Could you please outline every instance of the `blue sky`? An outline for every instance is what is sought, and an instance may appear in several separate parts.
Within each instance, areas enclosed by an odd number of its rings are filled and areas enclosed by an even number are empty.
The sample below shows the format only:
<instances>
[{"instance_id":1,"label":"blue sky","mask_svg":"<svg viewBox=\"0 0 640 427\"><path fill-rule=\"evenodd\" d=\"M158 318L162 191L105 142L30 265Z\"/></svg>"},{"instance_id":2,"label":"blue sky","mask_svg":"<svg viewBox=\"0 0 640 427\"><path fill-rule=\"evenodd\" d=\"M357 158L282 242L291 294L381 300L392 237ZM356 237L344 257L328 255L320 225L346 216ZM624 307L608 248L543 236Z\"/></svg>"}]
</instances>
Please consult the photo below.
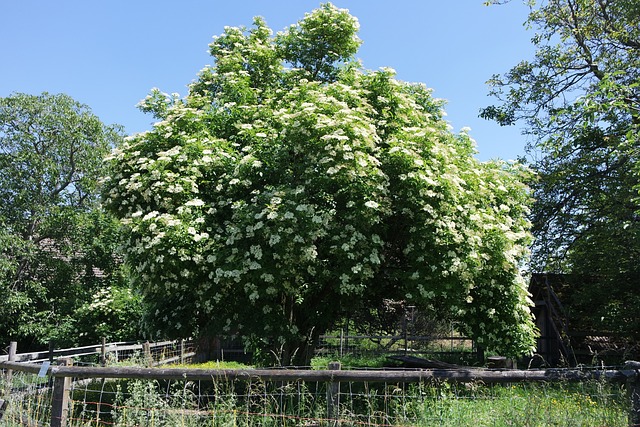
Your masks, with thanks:
<instances>
[{"instance_id":1,"label":"blue sky","mask_svg":"<svg viewBox=\"0 0 640 427\"><path fill-rule=\"evenodd\" d=\"M166 92L186 93L186 86L205 65L213 63L207 48L213 36L222 33L224 26L250 26L255 15L263 16L274 31L279 31L301 19L305 13L318 7L321 1L299 0L241 0L231 1L109 0L95 1L63 0L56 2L40 0L5 0L0 5L0 49L2 61L0 68L0 98L15 92L36 94L41 92L64 93L89 106L103 122L123 124L128 134L151 129L152 118L139 112L135 106L155 86ZM533 57L532 34L523 25L529 10L521 1L515 0L505 5L485 7L482 0L334 0L336 6L349 9L360 21L360 37L364 42L358 55L367 70L386 66L394 68L401 80L421 82L434 89L434 97L447 99L447 118L455 132L466 126L478 144L478 158L485 160L492 158L513 159L524 153L525 138L517 127L505 128L477 117L479 109L492 103L485 83L493 74L506 72L519 61Z\"/></svg>"}]
</instances>

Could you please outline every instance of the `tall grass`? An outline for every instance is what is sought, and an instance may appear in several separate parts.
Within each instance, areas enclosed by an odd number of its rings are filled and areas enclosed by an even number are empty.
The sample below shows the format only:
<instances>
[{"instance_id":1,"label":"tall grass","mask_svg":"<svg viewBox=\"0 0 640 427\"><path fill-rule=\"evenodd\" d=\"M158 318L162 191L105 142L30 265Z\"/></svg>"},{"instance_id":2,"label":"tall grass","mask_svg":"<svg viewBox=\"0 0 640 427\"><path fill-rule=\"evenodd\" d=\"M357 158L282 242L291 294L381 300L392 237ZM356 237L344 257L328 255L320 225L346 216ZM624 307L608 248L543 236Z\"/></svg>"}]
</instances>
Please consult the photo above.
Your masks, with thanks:
<instances>
[{"instance_id":1,"label":"tall grass","mask_svg":"<svg viewBox=\"0 0 640 427\"><path fill-rule=\"evenodd\" d=\"M481 384L422 383L418 384L341 383L339 410L340 425L353 426L471 426L475 427L528 426L625 426L627 421L627 398L622 387L595 381L580 383L562 383L491 385ZM130 380L120 384L109 414L97 414L79 401L75 401L74 425L85 425L88 420L100 419L108 425L123 426L313 426L326 424L327 409L325 384L295 382L279 383L265 383L260 381L208 382Z\"/></svg>"},{"instance_id":2,"label":"tall grass","mask_svg":"<svg viewBox=\"0 0 640 427\"><path fill-rule=\"evenodd\" d=\"M457 385L443 384L435 388L418 387L427 396L421 401L412 400L402 409L412 414L413 425L432 426L472 426L476 427L531 426L627 426L627 403L624 391L620 387L596 382L577 384L562 383L546 384L530 384L496 385L492 386L476 384L468 385Z\"/></svg>"},{"instance_id":3,"label":"tall grass","mask_svg":"<svg viewBox=\"0 0 640 427\"><path fill-rule=\"evenodd\" d=\"M459 384L443 382L426 382L415 384L375 383L341 383L338 411L342 426L492 426L627 426L628 400L623 386L597 381L586 381L579 383L523 383L504 385L490 385L481 383ZM245 380L193 381L125 380L78 382L73 384L70 426L255 426L316 426L328 424L326 384L295 382L265 382L255 378ZM1 397L8 400L7 410L0 421L0 426L47 425L50 412L50 392L45 392L46 378L14 371L12 395ZM197 368L248 368L244 365L232 365L210 362ZM362 365L375 368L380 361L353 359L351 366ZM332 358L314 360L315 367L322 368ZM348 366L349 359L341 361Z\"/></svg>"}]
</instances>

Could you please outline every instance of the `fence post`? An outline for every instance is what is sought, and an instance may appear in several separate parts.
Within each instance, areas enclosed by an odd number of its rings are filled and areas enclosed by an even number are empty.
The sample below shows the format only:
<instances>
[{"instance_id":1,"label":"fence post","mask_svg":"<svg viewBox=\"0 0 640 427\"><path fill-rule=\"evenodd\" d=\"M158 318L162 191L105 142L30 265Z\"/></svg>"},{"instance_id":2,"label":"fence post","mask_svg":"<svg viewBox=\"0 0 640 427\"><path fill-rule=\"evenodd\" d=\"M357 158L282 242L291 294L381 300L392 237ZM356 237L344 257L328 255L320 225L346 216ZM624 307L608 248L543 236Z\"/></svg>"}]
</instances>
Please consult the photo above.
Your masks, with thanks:
<instances>
[{"instance_id":1,"label":"fence post","mask_svg":"<svg viewBox=\"0 0 640 427\"><path fill-rule=\"evenodd\" d=\"M630 405L628 421L630 427L636 426L640 426L640 362L634 361L626 361L624 367L625 370L635 370L635 374L628 377L626 387L627 385L627 390L630 401Z\"/></svg>"},{"instance_id":2,"label":"fence post","mask_svg":"<svg viewBox=\"0 0 640 427\"><path fill-rule=\"evenodd\" d=\"M50 363L53 363L54 358L55 342L52 340L50 340L48 344L48 359Z\"/></svg>"},{"instance_id":3,"label":"fence post","mask_svg":"<svg viewBox=\"0 0 640 427\"><path fill-rule=\"evenodd\" d=\"M70 393L72 378L70 377L55 377L53 388L53 395L51 411L51 427L67 427L68 416L70 400ZM72 366L72 359L64 358L58 361L61 366Z\"/></svg>"},{"instance_id":4,"label":"fence post","mask_svg":"<svg viewBox=\"0 0 640 427\"><path fill-rule=\"evenodd\" d=\"M327 383L327 392L326 390L327 398L327 418L329 421L329 426L333 427L337 427L339 424L339 404L340 382L331 380ZM328 365L328 370L340 370L341 366L340 362L330 362Z\"/></svg>"},{"instance_id":5,"label":"fence post","mask_svg":"<svg viewBox=\"0 0 640 427\"><path fill-rule=\"evenodd\" d=\"M102 367L106 366L106 338L104 337L102 337L101 346L101 352L100 363Z\"/></svg>"},{"instance_id":6,"label":"fence post","mask_svg":"<svg viewBox=\"0 0 640 427\"><path fill-rule=\"evenodd\" d=\"M180 341L180 364L184 364L185 362L185 356L184 345L185 341L186 340L182 339Z\"/></svg>"},{"instance_id":7,"label":"fence post","mask_svg":"<svg viewBox=\"0 0 640 427\"><path fill-rule=\"evenodd\" d=\"M407 317L408 315L405 307L405 313L404 313L402 329L403 329L404 350L404 355L407 356L408 352L408 319Z\"/></svg>"},{"instance_id":8,"label":"fence post","mask_svg":"<svg viewBox=\"0 0 640 427\"><path fill-rule=\"evenodd\" d=\"M151 354L151 350L149 340L142 344L145 362L148 366L152 366L153 362Z\"/></svg>"},{"instance_id":9,"label":"fence post","mask_svg":"<svg viewBox=\"0 0 640 427\"><path fill-rule=\"evenodd\" d=\"M15 361L17 352L17 342L11 341L9 345L8 361ZM6 387L5 394L8 395L11 393L12 374L12 370L8 369L6 372Z\"/></svg>"},{"instance_id":10,"label":"fence post","mask_svg":"<svg viewBox=\"0 0 640 427\"><path fill-rule=\"evenodd\" d=\"M349 333L350 335L349 327L349 323L350 321L347 317L346 324L346 325L344 329L344 344L343 348L345 353L349 352ZM342 353L341 356L343 355Z\"/></svg>"},{"instance_id":11,"label":"fence post","mask_svg":"<svg viewBox=\"0 0 640 427\"><path fill-rule=\"evenodd\" d=\"M476 344L477 360L482 364L486 363L485 362L485 351L483 346L479 345Z\"/></svg>"},{"instance_id":12,"label":"fence post","mask_svg":"<svg viewBox=\"0 0 640 427\"><path fill-rule=\"evenodd\" d=\"M11 341L9 345L9 349L8 360L10 361L14 361L16 360L17 348L17 342L13 341Z\"/></svg>"}]
</instances>

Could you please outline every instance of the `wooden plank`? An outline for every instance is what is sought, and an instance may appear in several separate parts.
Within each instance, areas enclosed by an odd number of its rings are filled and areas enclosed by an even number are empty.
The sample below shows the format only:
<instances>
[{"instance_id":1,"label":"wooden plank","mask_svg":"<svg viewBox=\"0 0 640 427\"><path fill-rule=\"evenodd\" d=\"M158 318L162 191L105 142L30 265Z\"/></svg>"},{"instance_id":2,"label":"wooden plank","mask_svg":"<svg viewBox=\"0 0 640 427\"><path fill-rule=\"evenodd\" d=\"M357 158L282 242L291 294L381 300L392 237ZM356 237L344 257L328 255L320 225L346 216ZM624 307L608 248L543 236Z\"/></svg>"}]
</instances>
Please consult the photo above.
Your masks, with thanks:
<instances>
[{"instance_id":1,"label":"wooden plank","mask_svg":"<svg viewBox=\"0 0 640 427\"><path fill-rule=\"evenodd\" d=\"M472 338L461 336L420 336L408 335L407 338L410 341L436 341L441 340L468 341L472 341ZM404 335L392 336L381 336L373 335L369 336L363 335L350 335L348 336L343 336L341 340L364 340L369 339L402 341L405 339ZM323 340L331 339L340 341L341 337L337 336L321 335L318 339Z\"/></svg>"},{"instance_id":2,"label":"wooden plank","mask_svg":"<svg viewBox=\"0 0 640 427\"><path fill-rule=\"evenodd\" d=\"M149 344L151 348L161 347L163 346L176 345L180 342L178 341L163 341L161 342L150 342Z\"/></svg>"},{"instance_id":3,"label":"wooden plank","mask_svg":"<svg viewBox=\"0 0 640 427\"><path fill-rule=\"evenodd\" d=\"M47 373L54 377L156 379L165 380L246 380L324 382L332 381L345 382L375 382L406 383L436 380L466 383L480 381L491 383L535 382L556 381L581 381L591 379L600 379L615 382L624 382L639 375L637 370L597 370L591 371L559 369L535 370L488 370L473 368L452 370L442 369L416 370L351 370L333 371L329 370L253 369L200 369L117 367L52 366ZM40 370L40 365L11 362L0 362L0 368L11 369L36 373Z\"/></svg>"},{"instance_id":4,"label":"wooden plank","mask_svg":"<svg viewBox=\"0 0 640 427\"><path fill-rule=\"evenodd\" d=\"M40 363L50 359L52 355L54 359L64 357L75 357L88 356L98 354L102 355L108 353L126 351L137 351L143 349L143 344L130 342L117 342L113 343L109 343L71 348L52 350L47 350L25 353L13 354L15 361L23 362ZM176 345L179 349L179 341L161 341L163 342L149 343L149 350L157 349ZM1 355L0 362L12 360L9 355Z\"/></svg>"},{"instance_id":5,"label":"wooden plank","mask_svg":"<svg viewBox=\"0 0 640 427\"><path fill-rule=\"evenodd\" d=\"M65 357L75 357L100 353L102 348L101 344L86 346L54 350L52 353L54 358ZM25 353L17 353L15 360L18 361L28 362L49 360L50 351L47 350ZM118 343L114 343L110 344L107 344L107 351L113 351L120 350L122 347L117 347ZM8 356L0 356L0 361L4 361L8 360ZM141 348L141 345L137 344L136 348Z\"/></svg>"},{"instance_id":6,"label":"wooden plank","mask_svg":"<svg viewBox=\"0 0 640 427\"><path fill-rule=\"evenodd\" d=\"M402 362L403 366L407 368L441 369L469 369L468 366L457 365L429 359L422 358L414 356L402 355L393 355L385 357L388 358L386 359Z\"/></svg>"},{"instance_id":7,"label":"wooden plank","mask_svg":"<svg viewBox=\"0 0 640 427\"><path fill-rule=\"evenodd\" d=\"M0 369L10 369L23 372L38 374L41 368L41 364L29 363L25 363L13 361L0 361Z\"/></svg>"},{"instance_id":8,"label":"wooden plank","mask_svg":"<svg viewBox=\"0 0 640 427\"><path fill-rule=\"evenodd\" d=\"M189 352L181 355L163 359L159 361L156 361L152 364L155 366L160 366L174 363L175 362L179 362L183 363L182 359L192 358L197 354L194 352Z\"/></svg>"}]
</instances>

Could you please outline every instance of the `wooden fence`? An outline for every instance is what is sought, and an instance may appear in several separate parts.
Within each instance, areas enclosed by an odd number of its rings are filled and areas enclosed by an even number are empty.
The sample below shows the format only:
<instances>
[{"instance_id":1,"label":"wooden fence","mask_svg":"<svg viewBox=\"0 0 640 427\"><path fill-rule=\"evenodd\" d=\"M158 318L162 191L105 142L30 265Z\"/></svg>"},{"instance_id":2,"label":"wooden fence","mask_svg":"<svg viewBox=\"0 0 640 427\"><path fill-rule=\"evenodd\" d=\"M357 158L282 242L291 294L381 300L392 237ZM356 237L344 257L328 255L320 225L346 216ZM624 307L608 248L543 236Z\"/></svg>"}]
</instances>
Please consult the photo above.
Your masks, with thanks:
<instances>
[{"instance_id":1,"label":"wooden fence","mask_svg":"<svg viewBox=\"0 0 640 427\"><path fill-rule=\"evenodd\" d=\"M51 400L50 423L51 427L67 427L69 418L71 381L81 379L134 379L164 381L177 380L186 382L209 381L232 381L287 382L324 383L326 391L326 420L329 425L338 426L340 386L344 383L384 383L399 384L444 381L452 383L476 383L497 384L527 382L549 383L556 382L579 382L589 380L598 380L603 382L625 384L629 399L629 426L640 426L640 362L627 362L623 369L611 370L590 370L560 369L534 370L491 370L479 368L448 370L440 369L418 370L340 370L339 363L333 363L325 370L267 369L203 369L71 366L71 359L60 359L59 364L54 367L34 363L0 362L0 368L8 372L25 372L51 378L53 382L53 396Z\"/></svg>"},{"instance_id":2,"label":"wooden fence","mask_svg":"<svg viewBox=\"0 0 640 427\"><path fill-rule=\"evenodd\" d=\"M76 363L83 358L96 359L104 366L108 361L116 363L135 357L140 357L145 364L158 365L176 363L184 363L195 356L195 343L190 339L184 339L172 341L148 342L118 342L108 343L103 339L101 344L63 349L55 349L51 344L48 350L24 353L17 353L17 342L10 342L8 355L0 355L0 362L6 361L40 363L49 362L62 358L76 358ZM89 363L95 363L92 359Z\"/></svg>"}]
</instances>

